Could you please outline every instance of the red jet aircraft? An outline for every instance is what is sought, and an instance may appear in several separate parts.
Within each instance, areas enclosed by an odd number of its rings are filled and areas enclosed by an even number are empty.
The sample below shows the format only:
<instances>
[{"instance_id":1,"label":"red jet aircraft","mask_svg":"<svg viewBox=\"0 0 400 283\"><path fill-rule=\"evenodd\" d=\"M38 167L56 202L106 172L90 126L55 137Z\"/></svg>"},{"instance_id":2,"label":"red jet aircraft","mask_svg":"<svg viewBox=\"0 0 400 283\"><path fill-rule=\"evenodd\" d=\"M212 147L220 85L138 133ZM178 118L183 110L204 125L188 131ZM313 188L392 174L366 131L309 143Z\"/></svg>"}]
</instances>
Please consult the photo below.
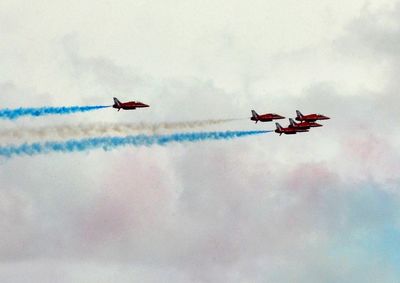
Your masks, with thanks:
<instances>
[{"instance_id":1,"label":"red jet aircraft","mask_svg":"<svg viewBox=\"0 0 400 283\"><path fill-rule=\"evenodd\" d=\"M323 125L314 122L310 122L304 121L297 123L291 118L289 118L290 123L289 127L297 129L297 131L303 130L307 130L311 128L312 127L320 127Z\"/></svg>"},{"instance_id":2,"label":"red jet aircraft","mask_svg":"<svg viewBox=\"0 0 400 283\"><path fill-rule=\"evenodd\" d=\"M260 115L254 110L252 110L251 113L252 113L252 117L249 119L256 122L255 123L259 122L257 121L264 122L268 122L279 119L283 119L286 118L277 114L271 113L269 113Z\"/></svg>"},{"instance_id":3,"label":"red jet aircraft","mask_svg":"<svg viewBox=\"0 0 400 283\"><path fill-rule=\"evenodd\" d=\"M114 97L114 105L111 107L118 109L119 112L121 108L122 109L127 110L132 110L132 109L149 107L150 106L141 102L136 101L124 102L125 103L120 102L117 98Z\"/></svg>"},{"instance_id":4,"label":"red jet aircraft","mask_svg":"<svg viewBox=\"0 0 400 283\"><path fill-rule=\"evenodd\" d=\"M280 137L283 134L289 135L290 134L296 134L298 132L295 128L287 127L286 128L282 127L279 123L274 123L276 124L276 128L275 132L278 133L279 133Z\"/></svg>"},{"instance_id":5,"label":"red jet aircraft","mask_svg":"<svg viewBox=\"0 0 400 283\"><path fill-rule=\"evenodd\" d=\"M304 115L298 110L296 110L297 117L295 119L298 121L314 122L318 120L325 120L330 119L329 117L319 114L312 114Z\"/></svg>"}]
</instances>

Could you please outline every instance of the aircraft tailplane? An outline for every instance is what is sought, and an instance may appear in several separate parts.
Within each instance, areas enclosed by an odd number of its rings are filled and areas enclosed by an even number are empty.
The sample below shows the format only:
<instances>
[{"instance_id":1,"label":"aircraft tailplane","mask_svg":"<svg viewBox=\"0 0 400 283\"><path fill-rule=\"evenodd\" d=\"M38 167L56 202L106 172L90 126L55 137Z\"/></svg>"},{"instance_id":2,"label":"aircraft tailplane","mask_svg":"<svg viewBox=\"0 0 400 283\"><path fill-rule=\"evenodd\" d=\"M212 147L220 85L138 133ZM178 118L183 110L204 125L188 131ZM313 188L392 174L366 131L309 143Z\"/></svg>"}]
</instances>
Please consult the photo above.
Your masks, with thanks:
<instances>
[{"instance_id":1,"label":"aircraft tailplane","mask_svg":"<svg viewBox=\"0 0 400 283\"><path fill-rule=\"evenodd\" d=\"M303 116L303 114L298 110L296 110L296 113L298 118L302 118Z\"/></svg>"},{"instance_id":2,"label":"aircraft tailplane","mask_svg":"<svg viewBox=\"0 0 400 283\"><path fill-rule=\"evenodd\" d=\"M113 98L114 102L114 106L115 105L119 108L121 108L121 102L115 97Z\"/></svg>"}]
</instances>

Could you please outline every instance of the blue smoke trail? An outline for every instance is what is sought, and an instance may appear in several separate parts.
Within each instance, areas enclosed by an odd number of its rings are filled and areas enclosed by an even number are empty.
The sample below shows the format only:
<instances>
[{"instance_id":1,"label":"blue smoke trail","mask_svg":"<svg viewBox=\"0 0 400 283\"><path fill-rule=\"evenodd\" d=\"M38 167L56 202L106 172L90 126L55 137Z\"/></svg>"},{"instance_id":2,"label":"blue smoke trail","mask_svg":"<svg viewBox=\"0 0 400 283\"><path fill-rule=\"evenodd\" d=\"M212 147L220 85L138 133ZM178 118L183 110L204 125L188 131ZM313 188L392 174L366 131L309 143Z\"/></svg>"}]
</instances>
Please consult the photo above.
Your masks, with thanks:
<instances>
[{"instance_id":1,"label":"blue smoke trail","mask_svg":"<svg viewBox=\"0 0 400 283\"><path fill-rule=\"evenodd\" d=\"M61 115L74 113L81 112L85 112L104 108L111 107L109 106L72 106L70 107L50 107L30 108L4 109L0 109L0 118L13 120L23 116L35 116L56 115Z\"/></svg>"},{"instance_id":2,"label":"blue smoke trail","mask_svg":"<svg viewBox=\"0 0 400 283\"><path fill-rule=\"evenodd\" d=\"M160 145L162 146L174 142L197 142L207 140L224 140L247 136L267 133L272 131L226 131L224 132L205 132L183 133L179 133L167 135L140 135L121 137L102 137L82 139L78 140L74 139L70 140L57 142L53 141L51 142L4 146L0 147L0 156L9 157L23 155L29 155L46 154L52 152L64 152L64 153L90 150L98 148L103 148L103 150L110 150L115 148L129 145L134 146L143 146Z\"/></svg>"}]
</instances>

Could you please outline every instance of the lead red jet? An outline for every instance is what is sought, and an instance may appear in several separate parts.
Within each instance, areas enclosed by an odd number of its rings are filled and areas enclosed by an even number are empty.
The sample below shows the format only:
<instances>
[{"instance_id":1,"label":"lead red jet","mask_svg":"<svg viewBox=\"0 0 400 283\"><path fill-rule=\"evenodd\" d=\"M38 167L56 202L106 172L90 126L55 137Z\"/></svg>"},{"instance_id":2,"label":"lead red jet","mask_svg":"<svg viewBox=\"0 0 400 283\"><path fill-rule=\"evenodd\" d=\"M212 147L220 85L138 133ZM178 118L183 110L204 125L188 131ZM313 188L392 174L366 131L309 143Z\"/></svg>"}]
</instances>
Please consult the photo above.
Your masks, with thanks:
<instances>
[{"instance_id":1,"label":"lead red jet","mask_svg":"<svg viewBox=\"0 0 400 283\"><path fill-rule=\"evenodd\" d=\"M298 110L296 110L297 117L295 119L298 121L314 122L318 120L325 120L330 119L330 118L324 115L320 114L312 114L304 115Z\"/></svg>"},{"instance_id":2,"label":"lead red jet","mask_svg":"<svg viewBox=\"0 0 400 283\"><path fill-rule=\"evenodd\" d=\"M120 102L117 98L114 97L114 105L111 107L118 109L119 112L121 108L122 109L127 110L132 110L137 108L141 108L150 107L150 106L141 102L137 101L123 102L125 103Z\"/></svg>"},{"instance_id":3,"label":"lead red jet","mask_svg":"<svg viewBox=\"0 0 400 283\"><path fill-rule=\"evenodd\" d=\"M283 133L284 134L288 135L295 134L298 132L295 128L287 127L286 128L282 127L279 123L274 123L276 124L276 128L275 132L278 133L279 133L280 137Z\"/></svg>"},{"instance_id":4,"label":"lead red jet","mask_svg":"<svg viewBox=\"0 0 400 283\"><path fill-rule=\"evenodd\" d=\"M255 110L251 110L252 116L250 119L250 120L255 121L256 124L258 121L263 122L268 122L279 119L283 119L286 118L277 114L271 113L263 114L259 115Z\"/></svg>"},{"instance_id":5,"label":"lead red jet","mask_svg":"<svg viewBox=\"0 0 400 283\"><path fill-rule=\"evenodd\" d=\"M318 123L314 122L310 122L304 121L297 123L291 118L289 118L290 123L289 127L297 129L299 131L305 130L307 131L312 127L321 127L322 125Z\"/></svg>"}]
</instances>

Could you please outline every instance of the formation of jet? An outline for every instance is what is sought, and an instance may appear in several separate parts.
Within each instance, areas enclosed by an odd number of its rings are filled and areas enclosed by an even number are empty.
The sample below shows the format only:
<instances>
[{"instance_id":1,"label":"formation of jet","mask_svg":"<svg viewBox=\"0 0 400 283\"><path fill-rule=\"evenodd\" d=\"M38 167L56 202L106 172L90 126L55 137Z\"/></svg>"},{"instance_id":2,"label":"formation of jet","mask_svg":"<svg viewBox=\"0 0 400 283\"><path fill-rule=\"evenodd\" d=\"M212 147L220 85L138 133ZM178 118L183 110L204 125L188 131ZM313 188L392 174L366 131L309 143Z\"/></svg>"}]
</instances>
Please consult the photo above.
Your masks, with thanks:
<instances>
[{"instance_id":1,"label":"formation of jet","mask_svg":"<svg viewBox=\"0 0 400 283\"><path fill-rule=\"evenodd\" d=\"M259 115L255 110L251 110L252 116L250 119L250 120L255 121L256 124L258 121L263 122L269 122L275 120L282 119L286 118L277 114L272 113L268 113Z\"/></svg>"},{"instance_id":2,"label":"formation of jet","mask_svg":"<svg viewBox=\"0 0 400 283\"><path fill-rule=\"evenodd\" d=\"M323 126L315 121L320 120L327 120L331 118L321 114L310 114L304 115L298 110L296 110L296 118L294 119L299 122L295 122L292 118L289 118L289 124L287 127L283 127L277 122L275 123L276 127L275 132L279 134L291 135L303 132L309 132L310 129L316 127L321 127ZM118 109L119 112L121 108L122 109L127 110L132 110L138 108L143 108L151 106L138 101L120 102L117 98L113 97L114 103L111 107ZM250 120L257 122L270 122L274 120L285 119L285 117L278 114L272 113L258 114L255 110L251 110L251 115Z\"/></svg>"},{"instance_id":3,"label":"formation of jet","mask_svg":"<svg viewBox=\"0 0 400 283\"><path fill-rule=\"evenodd\" d=\"M282 127L279 123L275 123L276 127L275 132L280 135L284 134L289 135L295 134L301 132L309 132L310 129L316 127L321 127L323 126L315 121L320 120L326 120L331 118L321 114L310 114L304 115L298 110L296 110L296 117L295 119L300 122L295 122L293 118L289 118L289 125L286 127ZM257 123L259 121L264 122L268 122L279 119L283 119L286 117L277 114L269 113L260 115L255 112L257 111L252 110L252 117L249 119Z\"/></svg>"},{"instance_id":4,"label":"formation of jet","mask_svg":"<svg viewBox=\"0 0 400 283\"><path fill-rule=\"evenodd\" d=\"M322 125L314 121L321 120L327 120L331 118L321 114L312 114L304 115L298 110L296 110L297 117L295 119L301 122L296 123L292 118L289 118L289 123L290 123L287 128L283 127L278 123L276 123L276 128L275 132L280 134L279 135L285 134L287 135L291 134L295 134L299 132L308 132L311 128L316 127L322 127Z\"/></svg>"},{"instance_id":5,"label":"formation of jet","mask_svg":"<svg viewBox=\"0 0 400 283\"><path fill-rule=\"evenodd\" d=\"M141 108L150 107L150 106L141 102L137 101L124 102L120 102L117 98L114 97L114 103L112 107L118 109L119 112L121 108L122 109L127 110L132 110L137 108Z\"/></svg>"}]
</instances>

